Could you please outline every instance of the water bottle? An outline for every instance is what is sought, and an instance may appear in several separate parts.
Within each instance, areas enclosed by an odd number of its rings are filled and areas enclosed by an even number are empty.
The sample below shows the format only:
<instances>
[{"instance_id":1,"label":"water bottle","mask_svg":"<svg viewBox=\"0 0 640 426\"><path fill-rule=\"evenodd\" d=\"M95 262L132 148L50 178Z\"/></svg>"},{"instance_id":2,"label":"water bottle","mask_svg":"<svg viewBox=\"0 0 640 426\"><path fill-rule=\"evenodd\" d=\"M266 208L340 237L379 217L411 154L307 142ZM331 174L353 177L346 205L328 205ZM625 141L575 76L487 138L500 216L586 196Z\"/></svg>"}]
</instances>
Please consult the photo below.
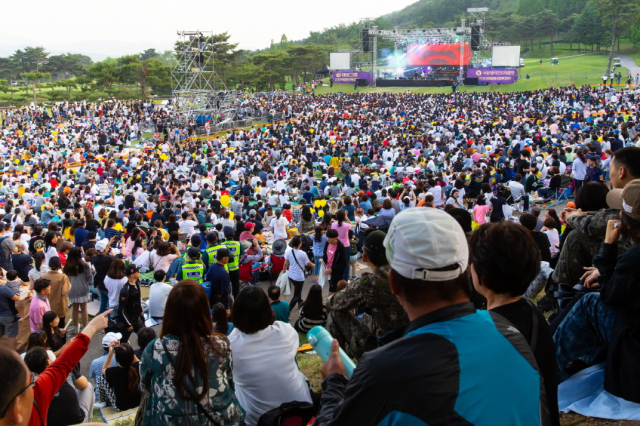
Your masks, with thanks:
<instances>
[{"instance_id":1,"label":"water bottle","mask_svg":"<svg viewBox=\"0 0 640 426\"><path fill-rule=\"evenodd\" d=\"M327 362L330 356L332 340L334 340L330 333L324 328L320 326L316 326L309 331L307 335L308 342L314 349L316 351L323 361ZM346 377L350 379L356 366L346 353L340 347L339 353L344 365L345 373Z\"/></svg>"}]
</instances>

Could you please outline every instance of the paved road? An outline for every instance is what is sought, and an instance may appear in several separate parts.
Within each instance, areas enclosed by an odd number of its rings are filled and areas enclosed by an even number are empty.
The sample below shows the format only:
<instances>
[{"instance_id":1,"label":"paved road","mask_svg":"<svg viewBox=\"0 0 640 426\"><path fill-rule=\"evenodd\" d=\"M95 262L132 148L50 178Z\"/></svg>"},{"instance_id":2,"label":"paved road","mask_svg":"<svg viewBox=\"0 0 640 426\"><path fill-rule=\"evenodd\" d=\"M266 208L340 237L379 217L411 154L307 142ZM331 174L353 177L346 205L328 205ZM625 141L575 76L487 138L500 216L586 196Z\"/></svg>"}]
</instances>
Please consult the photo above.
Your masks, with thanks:
<instances>
[{"instance_id":1,"label":"paved road","mask_svg":"<svg viewBox=\"0 0 640 426\"><path fill-rule=\"evenodd\" d=\"M638 66L634 60L634 59L629 56L623 55L615 55L613 56L620 57L622 66L627 68L634 78L636 74L640 74L640 66ZM623 80L627 81L626 80L626 76L623 76Z\"/></svg>"}]
</instances>

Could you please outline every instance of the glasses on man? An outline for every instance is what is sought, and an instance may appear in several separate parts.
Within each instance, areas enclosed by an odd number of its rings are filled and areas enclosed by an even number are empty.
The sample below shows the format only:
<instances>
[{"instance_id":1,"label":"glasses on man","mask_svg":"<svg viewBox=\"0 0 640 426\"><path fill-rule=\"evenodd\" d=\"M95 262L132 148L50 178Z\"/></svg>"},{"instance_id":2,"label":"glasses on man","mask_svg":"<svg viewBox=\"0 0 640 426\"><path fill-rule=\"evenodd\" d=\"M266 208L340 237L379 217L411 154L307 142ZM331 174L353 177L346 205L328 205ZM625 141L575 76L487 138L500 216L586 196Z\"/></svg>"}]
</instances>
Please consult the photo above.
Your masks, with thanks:
<instances>
[{"instance_id":1,"label":"glasses on man","mask_svg":"<svg viewBox=\"0 0 640 426\"><path fill-rule=\"evenodd\" d=\"M4 418L10 407L15 399L19 397L22 394L30 387L34 386L36 382L36 376L35 376L31 373L29 373L30 377L30 381L28 385L19 391L15 396L11 398L0 414L0 419Z\"/></svg>"}]
</instances>

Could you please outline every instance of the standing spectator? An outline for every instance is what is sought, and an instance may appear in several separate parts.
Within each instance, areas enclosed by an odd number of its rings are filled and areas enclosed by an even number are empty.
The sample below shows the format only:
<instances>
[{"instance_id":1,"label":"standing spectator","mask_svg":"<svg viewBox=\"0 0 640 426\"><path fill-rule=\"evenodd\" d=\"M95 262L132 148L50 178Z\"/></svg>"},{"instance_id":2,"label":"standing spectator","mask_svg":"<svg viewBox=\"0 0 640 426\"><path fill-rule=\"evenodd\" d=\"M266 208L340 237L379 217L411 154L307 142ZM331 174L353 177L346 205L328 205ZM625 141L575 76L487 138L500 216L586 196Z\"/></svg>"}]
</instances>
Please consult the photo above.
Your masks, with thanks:
<instances>
[{"instance_id":1,"label":"standing spectator","mask_svg":"<svg viewBox=\"0 0 640 426\"><path fill-rule=\"evenodd\" d=\"M326 274L330 276L329 283L329 296L337 292L337 283L344 278L344 270L349 264L349 260L345 247L338 237L339 235L337 229L329 229L326 234L327 242L324 249L323 257L323 261L326 267Z\"/></svg>"},{"instance_id":2,"label":"standing spectator","mask_svg":"<svg viewBox=\"0 0 640 426\"><path fill-rule=\"evenodd\" d=\"M168 296L172 288L171 284L165 282L166 278L166 274L162 269L154 272L153 276L155 281L151 286L149 292L149 298L148 302L149 308L149 315L156 321L160 320L161 321L164 315L165 307Z\"/></svg>"},{"instance_id":3,"label":"standing spectator","mask_svg":"<svg viewBox=\"0 0 640 426\"><path fill-rule=\"evenodd\" d=\"M292 239L290 244L292 249L285 253L285 261L283 269L288 271L288 278L294 288L294 294L291 302L290 309L293 310L297 304L302 304L302 290L305 279L305 270L307 266L314 267L315 265L308 258L307 254L300 249L302 245L302 239L298 236L294 236Z\"/></svg>"},{"instance_id":4,"label":"standing spectator","mask_svg":"<svg viewBox=\"0 0 640 426\"><path fill-rule=\"evenodd\" d=\"M246 412L245 423L250 426L256 426L261 415L270 410L279 407L282 403L292 401L311 402L310 390L306 379L296 365L295 358L299 344L298 334L290 324L275 320L275 315L270 306L268 297L260 287L250 286L241 290L234 304L231 317L235 327L229 338L233 355L233 374L238 400Z\"/></svg>"},{"instance_id":5,"label":"standing spectator","mask_svg":"<svg viewBox=\"0 0 640 426\"><path fill-rule=\"evenodd\" d=\"M48 297L51 292L51 283L49 280L40 278L36 280L34 284L35 296L31 302L29 310L30 329L32 333L42 329L42 318L45 313L51 310L50 303Z\"/></svg>"},{"instance_id":6,"label":"standing spectator","mask_svg":"<svg viewBox=\"0 0 640 426\"><path fill-rule=\"evenodd\" d=\"M9 345L13 350L17 350L17 338L19 330L18 323L19 317L16 316L15 311L15 302L20 300L19 296L15 294L12 289L5 285L0 285L0 338L4 337L5 333L7 336L9 341Z\"/></svg>"},{"instance_id":7,"label":"standing spectator","mask_svg":"<svg viewBox=\"0 0 640 426\"><path fill-rule=\"evenodd\" d=\"M105 280L113 262L116 258L111 255L111 248L109 244L109 240L105 238L97 242L95 246L97 253L91 257L91 263L95 269L94 284L99 292L100 306L99 313L106 311L110 305L109 304L109 292L105 284Z\"/></svg>"},{"instance_id":8,"label":"standing spectator","mask_svg":"<svg viewBox=\"0 0 640 426\"><path fill-rule=\"evenodd\" d=\"M331 228L338 232L338 240L342 243L347 261L347 264L344 269L343 274L343 280L349 280L349 261L351 254L350 242L349 235L349 231L352 227L351 223L346 216L345 210L341 209L336 213L336 221L332 223Z\"/></svg>"},{"instance_id":9,"label":"standing spectator","mask_svg":"<svg viewBox=\"0 0 640 426\"><path fill-rule=\"evenodd\" d=\"M222 303L228 310L230 306L229 296L232 291L230 277L225 267L228 263L230 255L229 250L225 248L221 248L217 251L216 258L216 263L212 264L207 272L206 279L210 284L211 291L210 296L210 306L212 307L218 303Z\"/></svg>"},{"instance_id":10,"label":"standing spectator","mask_svg":"<svg viewBox=\"0 0 640 426\"><path fill-rule=\"evenodd\" d=\"M127 278L127 282L120 291L118 301L118 315L116 321L121 329L123 337L121 341L127 343L132 332L135 331L136 333L145 326L139 281L140 275L140 271L136 265L130 264L125 267L125 274Z\"/></svg>"},{"instance_id":11,"label":"standing spectator","mask_svg":"<svg viewBox=\"0 0 640 426\"><path fill-rule=\"evenodd\" d=\"M86 228L86 223L84 219L78 219L76 222L77 227L74 232L74 243L76 247L82 247L85 242L87 241L88 237L88 232Z\"/></svg>"},{"instance_id":12,"label":"standing spectator","mask_svg":"<svg viewBox=\"0 0 640 426\"><path fill-rule=\"evenodd\" d=\"M229 340L224 335L212 333L212 320L205 290L193 280L184 280L175 285L168 298L160 337L150 343L144 351L140 364L141 386L142 392L148 395L142 425L147 426L169 426L173 424L172 419L180 418L189 424L222 424L232 426L243 426L244 412L234 393L235 370L232 376L232 361Z\"/></svg>"},{"instance_id":13,"label":"standing spectator","mask_svg":"<svg viewBox=\"0 0 640 426\"><path fill-rule=\"evenodd\" d=\"M49 295L49 301L51 305L51 309L57 313L60 320L64 326L66 314L68 310L69 303L68 294L72 288L68 277L59 271L61 268L61 261L59 257L52 257L49 261L49 271L41 276L42 279L48 279L51 283L51 292Z\"/></svg>"},{"instance_id":14,"label":"standing spectator","mask_svg":"<svg viewBox=\"0 0 640 426\"><path fill-rule=\"evenodd\" d=\"M85 327L88 323L88 317L87 304L90 300L90 286L92 282L92 274L90 266L86 264L82 256L82 252L80 247L74 247L70 249L66 264L63 269L63 273L67 276L70 282L71 289L68 295L69 301L73 306L72 317L77 333L81 331L79 320L80 311L82 313L82 323Z\"/></svg>"}]
</instances>

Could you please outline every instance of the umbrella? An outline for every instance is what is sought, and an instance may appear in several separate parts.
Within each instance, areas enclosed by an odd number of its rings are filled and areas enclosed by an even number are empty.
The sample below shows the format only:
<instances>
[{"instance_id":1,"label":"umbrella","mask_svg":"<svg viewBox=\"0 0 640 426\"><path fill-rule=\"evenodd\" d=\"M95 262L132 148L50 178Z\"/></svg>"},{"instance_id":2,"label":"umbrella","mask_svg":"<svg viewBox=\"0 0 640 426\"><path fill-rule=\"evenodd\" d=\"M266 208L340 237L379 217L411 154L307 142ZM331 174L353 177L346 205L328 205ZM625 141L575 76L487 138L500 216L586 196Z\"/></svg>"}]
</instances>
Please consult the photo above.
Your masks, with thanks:
<instances>
[{"instance_id":1,"label":"umbrella","mask_svg":"<svg viewBox=\"0 0 640 426\"><path fill-rule=\"evenodd\" d=\"M377 216L368 220L363 222L363 223L367 225L371 228L378 229L386 233L389 229L391 223L394 217L383 215L381 216Z\"/></svg>"}]
</instances>

